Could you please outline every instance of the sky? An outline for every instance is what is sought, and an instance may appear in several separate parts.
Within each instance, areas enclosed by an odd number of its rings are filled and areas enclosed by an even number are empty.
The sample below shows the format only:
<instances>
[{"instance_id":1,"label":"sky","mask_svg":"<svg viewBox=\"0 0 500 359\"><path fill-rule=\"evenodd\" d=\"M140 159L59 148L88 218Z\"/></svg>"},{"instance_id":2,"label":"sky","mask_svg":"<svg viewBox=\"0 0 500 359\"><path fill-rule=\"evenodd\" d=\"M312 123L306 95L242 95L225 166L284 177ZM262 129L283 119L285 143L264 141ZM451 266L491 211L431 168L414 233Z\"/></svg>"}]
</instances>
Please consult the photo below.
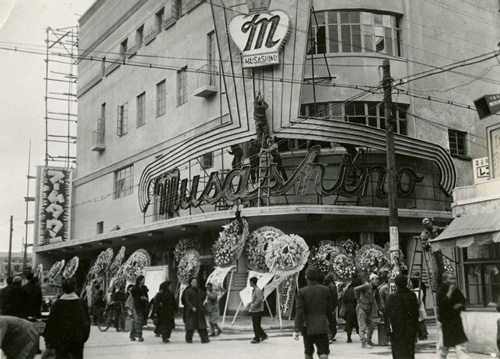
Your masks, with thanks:
<instances>
[{"instance_id":1,"label":"sky","mask_svg":"<svg viewBox=\"0 0 500 359\"><path fill-rule=\"evenodd\" d=\"M31 159L30 172L33 177L36 173L36 165L43 165L45 154L45 105L44 101L45 89L45 67L44 56L3 50L2 47L12 48L13 46L28 47L37 51L45 51L46 27L63 28L77 25L79 17L91 6L94 0L0 0L0 169L0 197L4 203L0 208L0 252L6 252L9 248L9 238L10 216L13 215L13 252L22 251L22 241L25 234L25 201L27 180L29 145L31 140ZM35 181L32 179L30 195L35 196ZM34 202L30 206L30 219L34 219ZM32 243L32 230L28 236L28 241Z\"/></svg>"}]
</instances>

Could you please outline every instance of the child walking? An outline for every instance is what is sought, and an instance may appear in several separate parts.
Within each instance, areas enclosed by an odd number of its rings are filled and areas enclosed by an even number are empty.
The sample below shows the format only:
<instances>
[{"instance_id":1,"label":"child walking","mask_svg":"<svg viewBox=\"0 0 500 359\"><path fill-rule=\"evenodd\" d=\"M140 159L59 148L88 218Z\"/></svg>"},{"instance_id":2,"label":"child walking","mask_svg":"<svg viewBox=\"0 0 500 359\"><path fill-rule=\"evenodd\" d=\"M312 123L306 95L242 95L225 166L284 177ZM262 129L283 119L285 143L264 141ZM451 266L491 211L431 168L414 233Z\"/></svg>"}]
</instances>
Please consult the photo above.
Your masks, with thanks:
<instances>
[{"instance_id":1,"label":"child walking","mask_svg":"<svg viewBox=\"0 0 500 359\"><path fill-rule=\"evenodd\" d=\"M210 336L212 337L220 335L222 331L220 327L218 326L217 322L219 318L219 302L218 295L214 289L212 283L207 283L206 288L207 288L206 309L209 314L209 323L211 328L211 332Z\"/></svg>"}]
</instances>

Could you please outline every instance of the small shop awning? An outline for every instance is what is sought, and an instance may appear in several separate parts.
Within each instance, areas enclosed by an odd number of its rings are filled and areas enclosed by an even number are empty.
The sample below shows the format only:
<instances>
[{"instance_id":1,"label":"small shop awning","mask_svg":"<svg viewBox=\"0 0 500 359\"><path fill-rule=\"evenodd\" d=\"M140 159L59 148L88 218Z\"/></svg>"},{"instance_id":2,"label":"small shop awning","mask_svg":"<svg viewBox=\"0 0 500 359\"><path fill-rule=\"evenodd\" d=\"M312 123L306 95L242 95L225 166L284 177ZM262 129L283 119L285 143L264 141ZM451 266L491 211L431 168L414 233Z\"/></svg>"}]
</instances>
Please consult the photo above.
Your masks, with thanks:
<instances>
[{"instance_id":1,"label":"small shop awning","mask_svg":"<svg viewBox=\"0 0 500 359\"><path fill-rule=\"evenodd\" d=\"M441 248L451 248L458 247L463 248L471 246L472 244L479 245L483 245L493 243L500 243L500 212L498 213L487 213L475 215L458 217L454 219L448 227L437 237L429 242L434 250Z\"/></svg>"}]
</instances>

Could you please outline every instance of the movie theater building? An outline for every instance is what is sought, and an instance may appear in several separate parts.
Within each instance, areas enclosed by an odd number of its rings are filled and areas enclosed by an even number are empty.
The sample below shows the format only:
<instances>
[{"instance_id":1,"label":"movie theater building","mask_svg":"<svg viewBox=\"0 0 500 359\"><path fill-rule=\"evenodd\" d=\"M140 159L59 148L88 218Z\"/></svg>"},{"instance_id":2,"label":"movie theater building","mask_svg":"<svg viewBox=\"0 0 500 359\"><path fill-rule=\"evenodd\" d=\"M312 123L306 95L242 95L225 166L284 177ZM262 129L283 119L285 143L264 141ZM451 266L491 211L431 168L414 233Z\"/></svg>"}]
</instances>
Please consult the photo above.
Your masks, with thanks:
<instances>
[{"instance_id":1,"label":"movie theater building","mask_svg":"<svg viewBox=\"0 0 500 359\"><path fill-rule=\"evenodd\" d=\"M452 8L434 1L418 2L406 0L309 1L295 0L248 1L196 0L97 0L80 19L78 78L78 120L77 165L65 183L72 182L65 235L57 236L41 228L37 233L35 249L38 261L50 266L55 260L79 255L83 270L88 269L102 249L126 247L128 253L142 247L152 255L153 265L172 265L174 245L182 237L197 237L201 244L202 268L199 279L205 279L214 266L210 248L224 224L234 218L236 204L240 205L252 231L267 224L301 236L311 245L323 239L352 239L361 245L369 243L384 245L389 239L388 226L385 117L380 68L384 59L390 60L391 74L399 85L393 91L393 113L396 123L395 143L400 244L406 250L412 237L422 232L421 218L428 217L443 225L451 221L451 195L455 186L473 184L471 159L485 157L484 123L477 120L475 112L463 106L483 93L493 92L498 82L479 79L464 86L494 63L483 63L412 81L413 75L486 52L498 25L498 2L484 2L484 11L464 2ZM247 270L243 257L239 262L233 289L238 292L245 284ZM274 152L259 156L260 141L269 137L275 140ZM494 79L499 70L492 68L487 79ZM472 11L483 20L471 22ZM230 308L235 309L238 299L234 294ZM277 166L277 153L284 167Z\"/></svg>"}]
</instances>

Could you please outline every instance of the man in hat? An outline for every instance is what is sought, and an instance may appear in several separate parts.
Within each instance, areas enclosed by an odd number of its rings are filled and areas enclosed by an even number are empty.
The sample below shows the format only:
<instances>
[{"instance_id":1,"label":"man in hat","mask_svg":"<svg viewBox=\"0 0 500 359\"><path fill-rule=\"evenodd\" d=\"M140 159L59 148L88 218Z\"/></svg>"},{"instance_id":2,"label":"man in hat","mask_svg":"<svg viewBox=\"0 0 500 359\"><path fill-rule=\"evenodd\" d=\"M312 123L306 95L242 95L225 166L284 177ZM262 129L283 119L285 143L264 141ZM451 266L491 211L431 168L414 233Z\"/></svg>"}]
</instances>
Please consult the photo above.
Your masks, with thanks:
<instances>
[{"instance_id":1,"label":"man in hat","mask_svg":"<svg viewBox=\"0 0 500 359\"><path fill-rule=\"evenodd\" d=\"M444 231L445 227L434 226L432 221L428 218L423 218L422 223L425 228L421 233L420 237L422 242L422 250L429 250L431 249L430 245L428 241L437 237ZM434 283L441 284L441 280L444 269L444 265L441 250L432 253L432 259L431 270L433 273L433 277Z\"/></svg>"},{"instance_id":2,"label":"man in hat","mask_svg":"<svg viewBox=\"0 0 500 359\"><path fill-rule=\"evenodd\" d=\"M297 297L294 339L298 341L299 333L303 334L305 359L313 359L314 347L315 345L320 359L327 359L329 354L329 347L328 334L330 329L333 333L334 324L333 311L331 293L327 287L319 283L322 279L321 273L314 266L310 266L306 271L306 276L307 286L300 289Z\"/></svg>"},{"instance_id":3,"label":"man in hat","mask_svg":"<svg viewBox=\"0 0 500 359\"><path fill-rule=\"evenodd\" d=\"M380 304L380 300L377 292L379 277L373 273L369 277L369 282L354 288L354 294L358 303L356 308L359 327L359 333L362 345L362 348L371 349L373 346L372 337L376 324L375 320L379 319L381 316L379 312Z\"/></svg>"}]
</instances>

